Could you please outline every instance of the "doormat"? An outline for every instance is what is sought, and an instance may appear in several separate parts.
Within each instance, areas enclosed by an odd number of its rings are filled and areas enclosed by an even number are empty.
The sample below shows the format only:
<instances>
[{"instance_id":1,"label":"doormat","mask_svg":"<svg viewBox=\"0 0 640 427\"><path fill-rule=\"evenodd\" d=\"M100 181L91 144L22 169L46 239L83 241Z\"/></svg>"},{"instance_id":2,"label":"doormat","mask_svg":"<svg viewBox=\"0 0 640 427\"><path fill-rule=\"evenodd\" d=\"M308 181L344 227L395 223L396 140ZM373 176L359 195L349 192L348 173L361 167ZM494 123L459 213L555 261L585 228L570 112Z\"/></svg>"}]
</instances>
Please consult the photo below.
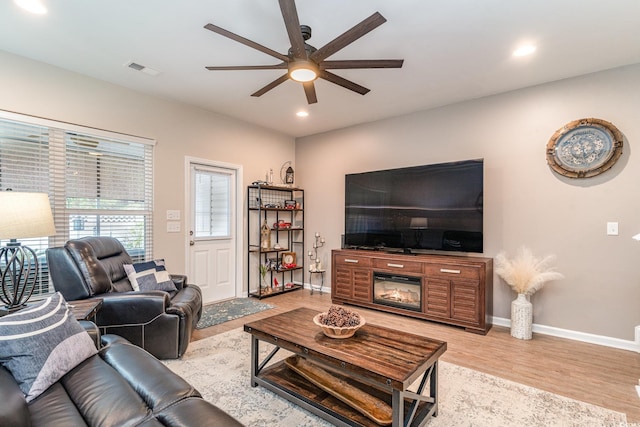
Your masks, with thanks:
<instances>
[{"instance_id":1,"label":"doormat","mask_svg":"<svg viewBox=\"0 0 640 427\"><path fill-rule=\"evenodd\" d=\"M238 298L231 300L207 305L203 307L203 313L200 320L195 329L201 329L253 314L270 309L275 307L275 306L261 302L252 298Z\"/></svg>"}]
</instances>

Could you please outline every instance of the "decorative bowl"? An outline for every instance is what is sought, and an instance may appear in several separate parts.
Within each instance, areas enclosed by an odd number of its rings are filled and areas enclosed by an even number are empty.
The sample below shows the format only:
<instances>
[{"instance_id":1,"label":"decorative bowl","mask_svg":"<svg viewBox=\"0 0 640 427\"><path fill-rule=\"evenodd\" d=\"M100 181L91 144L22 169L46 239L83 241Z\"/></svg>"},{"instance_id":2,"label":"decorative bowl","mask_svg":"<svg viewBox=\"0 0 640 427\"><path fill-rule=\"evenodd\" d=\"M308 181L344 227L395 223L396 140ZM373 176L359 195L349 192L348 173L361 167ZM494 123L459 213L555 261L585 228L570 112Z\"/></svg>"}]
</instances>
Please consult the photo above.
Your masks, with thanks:
<instances>
[{"instance_id":1,"label":"decorative bowl","mask_svg":"<svg viewBox=\"0 0 640 427\"><path fill-rule=\"evenodd\" d=\"M360 316L360 322L358 325L349 327L337 327L325 325L320 322L320 316L327 313L320 313L313 317L313 322L321 328L323 332L327 337L339 339L343 339L352 337L358 329L359 329L366 324L364 317Z\"/></svg>"}]
</instances>

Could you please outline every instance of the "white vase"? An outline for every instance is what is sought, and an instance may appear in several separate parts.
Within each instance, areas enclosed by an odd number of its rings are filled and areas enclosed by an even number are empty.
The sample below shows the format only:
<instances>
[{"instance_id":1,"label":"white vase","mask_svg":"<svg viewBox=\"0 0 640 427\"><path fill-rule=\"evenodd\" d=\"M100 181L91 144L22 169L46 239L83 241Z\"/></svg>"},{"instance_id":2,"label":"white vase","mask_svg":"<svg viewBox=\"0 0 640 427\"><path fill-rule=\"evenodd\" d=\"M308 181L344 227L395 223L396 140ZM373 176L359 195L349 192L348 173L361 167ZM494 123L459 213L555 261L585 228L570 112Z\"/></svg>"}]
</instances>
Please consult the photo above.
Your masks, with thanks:
<instances>
[{"instance_id":1,"label":"white vase","mask_svg":"<svg viewBox=\"0 0 640 427\"><path fill-rule=\"evenodd\" d=\"M532 313L533 315L532 305L525 294L521 293L516 299L512 301L511 308L511 336L519 339L528 340L532 338Z\"/></svg>"}]
</instances>

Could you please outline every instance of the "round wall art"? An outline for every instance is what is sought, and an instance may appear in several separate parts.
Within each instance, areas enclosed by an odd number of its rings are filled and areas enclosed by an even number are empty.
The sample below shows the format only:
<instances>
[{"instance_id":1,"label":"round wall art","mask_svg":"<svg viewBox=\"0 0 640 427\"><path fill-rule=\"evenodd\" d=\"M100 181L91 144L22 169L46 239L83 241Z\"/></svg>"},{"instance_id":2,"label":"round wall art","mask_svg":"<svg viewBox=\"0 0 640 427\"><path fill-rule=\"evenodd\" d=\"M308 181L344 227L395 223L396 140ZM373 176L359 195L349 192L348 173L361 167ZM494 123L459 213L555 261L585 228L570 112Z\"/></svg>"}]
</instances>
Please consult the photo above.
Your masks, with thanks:
<instances>
[{"instance_id":1,"label":"round wall art","mask_svg":"<svg viewBox=\"0 0 640 427\"><path fill-rule=\"evenodd\" d=\"M572 121L556 131L547 144L547 162L554 171L564 176L574 178L586 178L595 176L611 168L622 154L623 140L622 133L611 123L604 120L593 118L587 118Z\"/></svg>"}]
</instances>

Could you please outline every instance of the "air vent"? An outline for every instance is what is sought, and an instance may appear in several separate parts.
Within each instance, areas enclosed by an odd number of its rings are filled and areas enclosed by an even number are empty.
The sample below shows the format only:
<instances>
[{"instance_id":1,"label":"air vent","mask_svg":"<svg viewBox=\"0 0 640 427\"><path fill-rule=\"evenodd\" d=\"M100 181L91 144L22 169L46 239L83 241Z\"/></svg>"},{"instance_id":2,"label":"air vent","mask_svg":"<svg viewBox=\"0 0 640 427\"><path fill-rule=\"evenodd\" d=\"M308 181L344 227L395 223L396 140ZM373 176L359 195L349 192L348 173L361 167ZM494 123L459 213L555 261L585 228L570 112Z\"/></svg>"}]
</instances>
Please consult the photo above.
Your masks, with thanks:
<instances>
[{"instance_id":1,"label":"air vent","mask_svg":"<svg viewBox=\"0 0 640 427\"><path fill-rule=\"evenodd\" d=\"M139 71L152 76L156 76L160 74L160 72L156 70L137 63L132 61L131 61L124 65L134 70Z\"/></svg>"},{"instance_id":2,"label":"air vent","mask_svg":"<svg viewBox=\"0 0 640 427\"><path fill-rule=\"evenodd\" d=\"M142 65L135 63L136 62L132 62L128 64L128 67L138 71L142 71L145 67Z\"/></svg>"}]
</instances>

